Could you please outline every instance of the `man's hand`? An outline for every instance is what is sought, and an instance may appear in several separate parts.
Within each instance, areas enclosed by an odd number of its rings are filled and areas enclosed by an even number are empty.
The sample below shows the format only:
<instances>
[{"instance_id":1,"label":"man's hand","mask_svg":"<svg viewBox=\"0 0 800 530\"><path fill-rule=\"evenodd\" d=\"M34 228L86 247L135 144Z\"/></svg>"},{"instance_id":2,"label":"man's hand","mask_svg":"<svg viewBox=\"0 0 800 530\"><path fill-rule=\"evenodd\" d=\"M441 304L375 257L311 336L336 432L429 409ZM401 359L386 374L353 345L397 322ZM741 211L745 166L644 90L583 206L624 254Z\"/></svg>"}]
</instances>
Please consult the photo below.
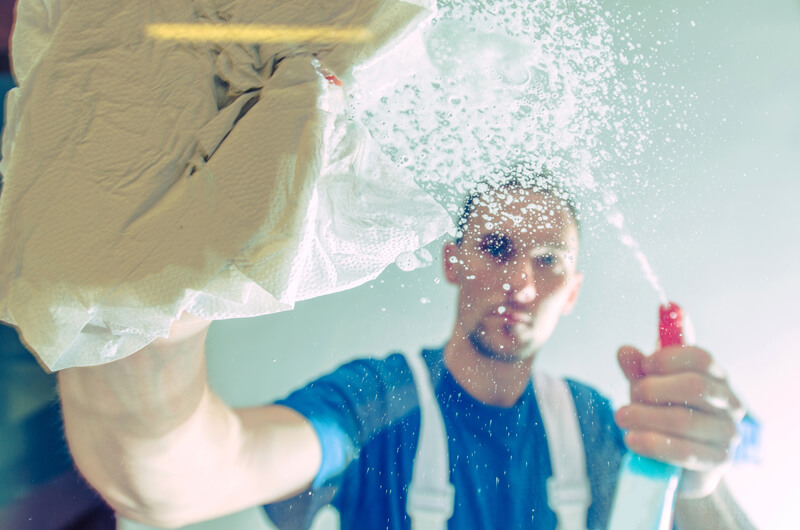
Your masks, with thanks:
<instances>
[{"instance_id":1,"label":"man's hand","mask_svg":"<svg viewBox=\"0 0 800 530\"><path fill-rule=\"evenodd\" d=\"M708 352L693 346L674 346L660 349L647 358L635 347L625 346L618 351L619 364L631 384L631 403L617 411L615 418L620 428L627 431L625 438L626 445L635 453L679 466L685 469L681 482L680 495L687 498L703 497L713 493L731 462L733 451L738 442L737 425L744 415L744 410L721 371Z\"/></svg>"}]
</instances>

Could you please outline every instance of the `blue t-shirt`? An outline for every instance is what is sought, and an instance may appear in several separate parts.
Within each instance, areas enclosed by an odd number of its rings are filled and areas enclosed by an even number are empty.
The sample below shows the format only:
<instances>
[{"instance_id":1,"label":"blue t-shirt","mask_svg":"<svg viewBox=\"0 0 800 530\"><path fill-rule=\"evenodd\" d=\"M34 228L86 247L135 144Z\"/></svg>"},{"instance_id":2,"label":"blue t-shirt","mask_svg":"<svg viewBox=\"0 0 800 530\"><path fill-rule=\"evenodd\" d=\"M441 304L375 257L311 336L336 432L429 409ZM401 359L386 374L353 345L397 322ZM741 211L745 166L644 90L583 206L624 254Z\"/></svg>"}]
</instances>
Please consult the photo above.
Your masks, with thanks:
<instances>
[{"instance_id":1,"label":"blue t-shirt","mask_svg":"<svg viewBox=\"0 0 800 530\"><path fill-rule=\"evenodd\" d=\"M356 360L313 382L278 403L298 411L310 421L322 442L322 466L309 491L289 500L265 506L270 518L282 529L308 528L317 510L329 502L339 510L342 528L410 529L406 502L420 430L420 411L413 377L404 357L398 353L383 359ZM489 406L471 397L445 368L441 350L427 350L422 353L429 368L448 436L451 481L455 488L455 507L448 527L461 530L516 529L554 529L557 519L547 504L545 484L552 472L544 430L531 382L513 408ZM592 496L588 517L588 528L605 528L624 445L609 402L588 386L569 380L583 435Z\"/></svg>"}]
</instances>

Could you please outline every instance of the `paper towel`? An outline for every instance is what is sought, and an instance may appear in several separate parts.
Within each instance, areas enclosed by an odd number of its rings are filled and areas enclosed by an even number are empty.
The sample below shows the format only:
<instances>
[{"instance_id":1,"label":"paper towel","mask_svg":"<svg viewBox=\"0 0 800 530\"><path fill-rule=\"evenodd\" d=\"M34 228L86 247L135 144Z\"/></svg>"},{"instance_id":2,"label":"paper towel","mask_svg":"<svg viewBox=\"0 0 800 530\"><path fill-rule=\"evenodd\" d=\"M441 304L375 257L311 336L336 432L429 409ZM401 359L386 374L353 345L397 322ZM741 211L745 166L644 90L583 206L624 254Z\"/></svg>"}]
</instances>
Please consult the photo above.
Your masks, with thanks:
<instances>
[{"instance_id":1,"label":"paper towel","mask_svg":"<svg viewBox=\"0 0 800 530\"><path fill-rule=\"evenodd\" d=\"M296 301L349 288L373 278L399 255L433 241L452 226L446 211L384 156L362 125L346 117L346 93L326 81L311 62L315 58L347 84L353 66L375 59L417 28L428 12L421 3L395 0L270 2L265 0L191 1L19 0L11 57L19 87L9 92L0 166L5 181L0 203L0 318L18 327L25 342L48 370L104 363L129 355L168 331L171 322L184 310L209 319L253 316L291 308ZM322 38L302 44L178 43L145 37L147 23L195 23L365 27L377 36L369 42L327 42ZM386 64L386 78L403 75Z\"/></svg>"}]
</instances>

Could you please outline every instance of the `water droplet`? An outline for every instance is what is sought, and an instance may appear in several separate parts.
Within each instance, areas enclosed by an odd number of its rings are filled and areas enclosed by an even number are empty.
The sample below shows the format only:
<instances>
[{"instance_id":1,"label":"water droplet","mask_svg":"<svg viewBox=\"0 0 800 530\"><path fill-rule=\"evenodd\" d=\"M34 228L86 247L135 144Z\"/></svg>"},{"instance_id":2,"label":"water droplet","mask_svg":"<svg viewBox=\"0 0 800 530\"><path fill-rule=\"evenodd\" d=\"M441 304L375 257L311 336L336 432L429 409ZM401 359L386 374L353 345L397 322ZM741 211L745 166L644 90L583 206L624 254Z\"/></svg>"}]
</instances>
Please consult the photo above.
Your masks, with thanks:
<instances>
[{"instance_id":1,"label":"water droplet","mask_svg":"<svg viewBox=\"0 0 800 530\"><path fill-rule=\"evenodd\" d=\"M500 314L504 314L506 310L505 306L500 306L498 309L498 313Z\"/></svg>"},{"instance_id":2,"label":"water droplet","mask_svg":"<svg viewBox=\"0 0 800 530\"><path fill-rule=\"evenodd\" d=\"M427 249L422 248L414 252L405 252L400 254L395 260L396 266L402 270L407 272L431 265L433 261L433 257Z\"/></svg>"},{"instance_id":3,"label":"water droplet","mask_svg":"<svg viewBox=\"0 0 800 530\"><path fill-rule=\"evenodd\" d=\"M504 284L503 285L503 290L505 291L509 291L511 287L510 284L506 283Z\"/></svg>"}]
</instances>

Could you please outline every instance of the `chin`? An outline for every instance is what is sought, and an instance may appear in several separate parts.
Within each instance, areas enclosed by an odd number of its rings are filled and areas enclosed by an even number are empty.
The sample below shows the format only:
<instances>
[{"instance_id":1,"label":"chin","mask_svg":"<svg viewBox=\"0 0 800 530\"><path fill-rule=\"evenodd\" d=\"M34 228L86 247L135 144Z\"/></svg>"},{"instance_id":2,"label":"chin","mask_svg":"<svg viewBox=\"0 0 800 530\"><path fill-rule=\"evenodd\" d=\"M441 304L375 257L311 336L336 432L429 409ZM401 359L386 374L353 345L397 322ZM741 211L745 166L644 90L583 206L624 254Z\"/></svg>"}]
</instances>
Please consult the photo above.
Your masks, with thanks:
<instances>
[{"instance_id":1,"label":"chin","mask_svg":"<svg viewBox=\"0 0 800 530\"><path fill-rule=\"evenodd\" d=\"M512 340L492 341L491 338L481 334L480 330L476 330L468 336L476 353L485 358L492 360L511 364L522 361L533 356L536 351L531 347L524 347L517 344Z\"/></svg>"}]
</instances>

